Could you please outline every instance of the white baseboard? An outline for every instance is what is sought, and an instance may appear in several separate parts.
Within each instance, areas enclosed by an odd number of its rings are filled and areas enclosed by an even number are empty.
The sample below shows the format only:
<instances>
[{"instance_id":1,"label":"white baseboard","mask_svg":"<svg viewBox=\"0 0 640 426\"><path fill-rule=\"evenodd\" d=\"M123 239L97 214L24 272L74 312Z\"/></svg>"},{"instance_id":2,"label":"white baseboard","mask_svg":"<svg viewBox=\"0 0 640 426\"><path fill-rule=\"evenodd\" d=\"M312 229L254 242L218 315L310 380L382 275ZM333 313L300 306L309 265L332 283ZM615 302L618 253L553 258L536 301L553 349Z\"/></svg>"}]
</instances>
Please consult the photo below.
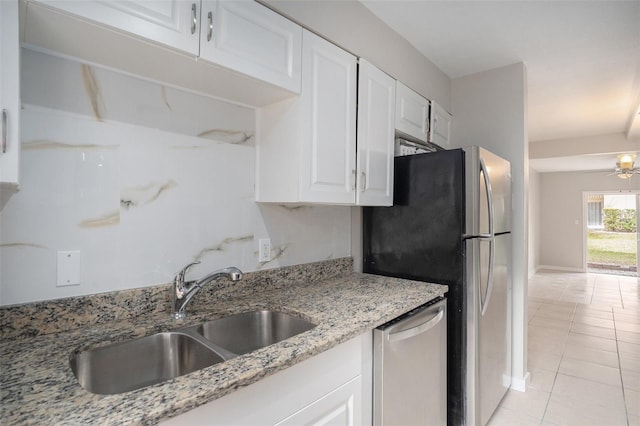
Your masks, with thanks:
<instances>
[{"instance_id":1,"label":"white baseboard","mask_svg":"<svg viewBox=\"0 0 640 426\"><path fill-rule=\"evenodd\" d=\"M512 376L511 389L521 392L525 392L530 382L530 374L528 371L523 378L519 378L513 377Z\"/></svg>"},{"instance_id":2,"label":"white baseboard","mask_svg":"<svg viewBox=\"0 0 640 426\"><path fill-rule=\"evenodd\" d=\"M528 276L528 279L532 278L539 270L540 272L541 267L539 266L538 266L534 268L530 268Z\"/></svg>"},{"instance_id":3,"label":"white baseboard","mask_svg":"<svg viewBox=\"0 0 640 426\"><path fill-rule=\"evenodd\" d=\"M551 265L539 265L535 272L537 272L541 270L550 270L554 271L571 272L583 273L586 272L583 268L579 268L567 267Z\"/></svg>"}]
</instances>

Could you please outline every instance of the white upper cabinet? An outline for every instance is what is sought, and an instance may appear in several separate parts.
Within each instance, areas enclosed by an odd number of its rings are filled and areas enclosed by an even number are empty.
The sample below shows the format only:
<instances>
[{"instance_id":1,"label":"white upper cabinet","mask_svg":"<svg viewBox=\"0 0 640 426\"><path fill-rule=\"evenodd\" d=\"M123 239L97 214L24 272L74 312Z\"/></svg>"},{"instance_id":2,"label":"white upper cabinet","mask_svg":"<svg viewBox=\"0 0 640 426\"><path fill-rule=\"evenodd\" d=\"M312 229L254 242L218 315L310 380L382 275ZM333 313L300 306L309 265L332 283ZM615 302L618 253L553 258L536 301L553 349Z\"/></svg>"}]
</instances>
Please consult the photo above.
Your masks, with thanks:
<instances>
[{"instance_id":1,"label":"white upper cabinet","mask_svg":"<svg viewBox=\"0 0 640 426\"><path fill-rule=\"evenodd\" d=\"M450 148L450 136L452 115L450 114L436 103L432 101L431 104L431 128L429 141L438 145L444 148Z\"/></svg>"},{"instance_id":2,"label":"white upper cabinet","mask_svg":"<svg viewBox=\"0 0 640 426\"><path fill-rule=\"evenodd\" d=\"M1 116L0 131L0 185L4 188L17 190L19 186L20 122L19 118L20 110L20 52L19 29L19 9L18 0L1 0L0 5L0 56L2 65L0 67L0 112Z\"/></svg>"},{"instance_id":3,"label":"white upper cabinet","mask_svg":"<svg viewBox=\"0 0 640 426\"><path fill-rule=\"evenodd\" d=\"M401 133L425 142L428 140L429 126L429 100L428 100L399 81L396 82L396 124L395 128Z\"/></svg>"},{"instance_id":4,"label":"white upper cabinet","mask_svg":"<svg viewBox=\"0 0 640 426\"><path fill-rule=\"evenodd\" d=\"M360 60L359 77L356 57L310 32L303 30L302 84L300 98L280 102L257 110L257 147L256 200L261 202L360 205L392 205L394 114L395 97L394 80L364 60Z\"/></svg>"},{"instance_id":5,"label":"white upper cabinet","mask_svg":"<svg viewBox=\"0 0 640 426\"><path fill-rule=\"evenodd\" d=\"M356 165L356 111L357 79L357 60L354 56L312 33L305 30L303 54L302 119L300 201L308 202L354 204Z\"/></svg>"},{"instance_id":6,"label":"white upper cabinet","mask_svg":"<svg viewBox=\"0 0 640 426\"><path fill-rule=\"evenodd\" d=\"M296 93L300 93L302 28L291 21L253 1L226 1L202 0L202 30L200 34L200 54L201 58L285 88Z\"/></svg>"},{"instance_id":7,"label":"white upper cabinet","mask_svg":"<svg viewBox=\"0 0 640 426\"><path fill-rule=\"evenodd\" d=\"M263 90L268 92L271 88L257 86L247 79L233 80L226 75L232 70L297 95L300 91L301 47L302 27L252 0L93 0L29 0L27 8L27 27L25 42L130 72L140 73L153 79L174 83L199 92L202 86L207 93L229 99L227 85L232 84L241 102L247 99L258 99L249 103L253 105L264 104L262 98L281 100L285 96L271 95L246 95L242 92ZM197 69L196 57L222 68L208 66L204 73ZM157 52L150 47L170 47L173 56L167 57L167 52ZM42 5L52 12L61 12L70 17L77 17L75 21L64 18L55 13L47 14ZM106 29L116 29L130 37L124 40ZM198 82L202 79L221 80L222 90L213 82ZM104 26L82 25L77 20L102 24ZM132 63L123 62L122 56ZM184 61L191 58L191 64Z\"/></svg>"},{"instance_id":8,"label":"white upper cabinet","mask_svg":"<svg viewBox=\"0 0 640 426\"><path fill-rule=\"evenodd\" d=\"M73 0L39 0L50 6L106 25L162 44L196 56L199 54L200 8L200 1L170 0L151 1L143 0L81 1Z\"/></svg>"},{"instance_id":9,"label":"white upper cabinet","mask_svg":"<svg viewBox=\"0 0 640 426\"><path fill-rule=\"evenodd\" d=\"M393 204L393 185L395 94L396 83L394 79L375 67L364 59L359 60L357 152L358 188L356 192L356 205L389 206Z\"/></svg>"}]
</instances>

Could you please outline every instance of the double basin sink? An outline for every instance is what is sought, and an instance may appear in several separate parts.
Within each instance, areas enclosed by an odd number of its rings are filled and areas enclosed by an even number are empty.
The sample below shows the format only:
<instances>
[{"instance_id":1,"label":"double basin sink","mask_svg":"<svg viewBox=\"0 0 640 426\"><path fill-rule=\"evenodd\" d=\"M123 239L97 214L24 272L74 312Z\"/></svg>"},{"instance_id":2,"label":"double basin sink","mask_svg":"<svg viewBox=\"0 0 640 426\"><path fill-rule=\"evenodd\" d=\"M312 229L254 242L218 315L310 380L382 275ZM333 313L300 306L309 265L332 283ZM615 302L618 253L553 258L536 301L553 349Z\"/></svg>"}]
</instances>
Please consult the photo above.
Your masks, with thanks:
<instances>
[{"instance_id":1,"label":"double basin sink","mask_svg":"<svg viewBox=\"0 0 640 426\"><path fill-rule=\"evenodd\" d=\"M80 385L88 391L97 394L116 394L134 390L159 383L184 375L273 344L314 328L315 324L291 314L268 310L262 310L237 314L206 322L201 324L83 351L74 351L70 357L70 366Z\"/></svg>"}]
</instances>

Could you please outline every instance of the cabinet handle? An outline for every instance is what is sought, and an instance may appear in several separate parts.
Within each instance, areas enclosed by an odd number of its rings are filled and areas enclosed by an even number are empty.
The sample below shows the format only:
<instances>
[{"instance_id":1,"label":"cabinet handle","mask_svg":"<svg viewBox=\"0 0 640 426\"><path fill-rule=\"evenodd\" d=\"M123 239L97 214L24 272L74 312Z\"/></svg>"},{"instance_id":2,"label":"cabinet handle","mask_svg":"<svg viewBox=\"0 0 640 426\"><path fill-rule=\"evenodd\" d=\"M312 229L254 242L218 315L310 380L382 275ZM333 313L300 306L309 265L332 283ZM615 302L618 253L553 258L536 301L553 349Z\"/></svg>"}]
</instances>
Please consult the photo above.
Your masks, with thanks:
<instances>
[{"instance_id":1,"label":"cabinet handle","mask_svg":"<svg viewBox=\"0 0 640 426\"><path fill-rule=\"evenodd\" d=\"M3 108L2 113L2 154L6 153L7 147L7 110Z\"/></svg>"},{"instance_id":2,"label":"cabinet handle","mask_svg":"<svg viewBox=\"0 0 640 426\"><path fill-rule=\"evenodd\" d=\"M212 13L213 12L209 11L207 17L208 15L208 25L207 40L208 42L211 41L213 29L213 24Z\"/></svg>"},{"instance_id":3,"label":"cabinet handle","mask_svg":"<svg viewBox=\"0 0 640 426\"><path fill-rule=\"evenodd\" d=\"M191 24L191 34L195 34L197 25L197 7L195 3L192 3L191 14L191 19L192 17Z\"/></svg>"},{"instance_id":4,"label":"cabinet handle","mask_svg":"<svg viewBox=\"0 0 640 426\"><path fill-rule=\"evenodd\" d=\"M352 183L352 189L355 191L357 188L357 176L355 168L354 170L353 168L351 173Z\"/></svg>"},{"instance_id":5,"label":"cabinet handle","mask_svg":"<svg viewBox=\"0 0 640 426\"><path fill-rule=\"evenodd\" d=\"M361 188L361 192L365 192L366 188L366 174L365 172L361 172L361 182L360 180Z\"/></svg>"}]
</instances>

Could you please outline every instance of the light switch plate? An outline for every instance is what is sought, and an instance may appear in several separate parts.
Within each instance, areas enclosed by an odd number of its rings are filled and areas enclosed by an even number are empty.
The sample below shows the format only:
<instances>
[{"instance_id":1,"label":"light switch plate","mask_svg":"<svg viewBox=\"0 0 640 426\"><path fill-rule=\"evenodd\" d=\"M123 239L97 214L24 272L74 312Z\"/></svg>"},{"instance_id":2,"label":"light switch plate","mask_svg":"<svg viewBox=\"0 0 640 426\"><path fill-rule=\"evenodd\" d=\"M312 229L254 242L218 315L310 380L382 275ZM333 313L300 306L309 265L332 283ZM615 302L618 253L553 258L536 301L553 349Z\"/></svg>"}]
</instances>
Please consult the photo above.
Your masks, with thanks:
<instances>
[{"instance_id":1,"label":"light switch plate","mask_svg":"<svg viewBox=\"0 0 640 426\"><path fill-rule=\"evenodd\" d=\"M57 256L57 287L66 286L80 285L80 251L58 251Z\"/></svg>"}]
</instances>

